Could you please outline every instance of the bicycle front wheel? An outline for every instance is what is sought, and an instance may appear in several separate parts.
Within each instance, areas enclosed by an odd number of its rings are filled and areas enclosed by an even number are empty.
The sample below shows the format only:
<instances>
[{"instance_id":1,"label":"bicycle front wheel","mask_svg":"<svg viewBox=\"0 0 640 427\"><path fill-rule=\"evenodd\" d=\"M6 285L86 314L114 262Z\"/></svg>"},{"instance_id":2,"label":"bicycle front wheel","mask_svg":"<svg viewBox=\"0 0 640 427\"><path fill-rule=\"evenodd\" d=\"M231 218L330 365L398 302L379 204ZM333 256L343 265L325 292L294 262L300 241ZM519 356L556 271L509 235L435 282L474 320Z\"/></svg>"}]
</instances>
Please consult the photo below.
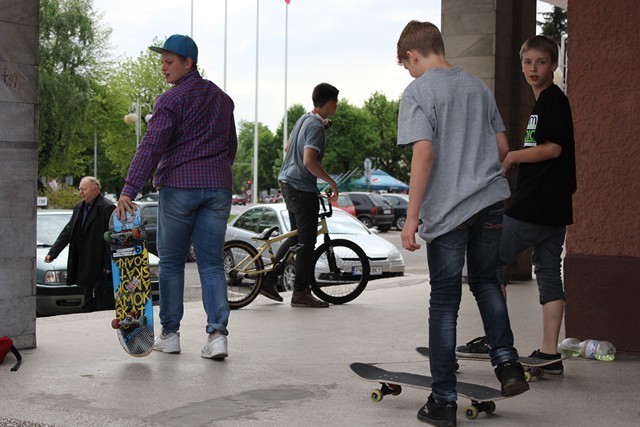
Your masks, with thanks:
<instances>
[{"instance_id":1,"label":"bicycle front wheel","mask_svg":"<svg viewBox=\"0 0 640 427\"><path fill-rule=\"evenodd\" d=\"M241 308L251 303L258 295L263 279L264 264L262 258L257 256L257 250L251 245L242 241L231 241L224 244L224 261L225 275L227 283L227 297L231 309L236 309Z\"/></svg>"},{"instance_id":2,"label":"bicycle front wheel","mask_svg":"<svg viewBox=\"0 0 640 427\"><path fill-rule=\"evenodd\" d=\"M343 239L336 239L324 243L317 248L314 253L314 268L311 287L316 297L333 304L343 304L351 301L362 293L368 282L370 270L369 260L364 252L358 245L351 241Z\"/></svg>"}]
</instances>

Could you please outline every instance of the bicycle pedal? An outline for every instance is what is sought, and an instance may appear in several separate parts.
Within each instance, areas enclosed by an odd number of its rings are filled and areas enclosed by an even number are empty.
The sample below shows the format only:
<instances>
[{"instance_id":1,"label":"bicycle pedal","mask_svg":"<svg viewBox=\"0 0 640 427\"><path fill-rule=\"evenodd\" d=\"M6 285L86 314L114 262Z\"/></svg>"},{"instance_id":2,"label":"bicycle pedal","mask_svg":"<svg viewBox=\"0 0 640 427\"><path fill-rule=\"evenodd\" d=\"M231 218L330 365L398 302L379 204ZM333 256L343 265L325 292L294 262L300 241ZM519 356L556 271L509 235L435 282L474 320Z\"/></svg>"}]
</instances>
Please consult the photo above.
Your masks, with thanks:
<instances>
[{"instance_id":1,"label":"bicycle pedal","mask_svg":"<svg viewBox=\"0 0 640 427\"><path fill-rule=\"evenodd\" d=\"M302 244L298 243L290 247L289 251L294 254L295 254L304 247L304 244Z\"/></svg>"}]
</instances>

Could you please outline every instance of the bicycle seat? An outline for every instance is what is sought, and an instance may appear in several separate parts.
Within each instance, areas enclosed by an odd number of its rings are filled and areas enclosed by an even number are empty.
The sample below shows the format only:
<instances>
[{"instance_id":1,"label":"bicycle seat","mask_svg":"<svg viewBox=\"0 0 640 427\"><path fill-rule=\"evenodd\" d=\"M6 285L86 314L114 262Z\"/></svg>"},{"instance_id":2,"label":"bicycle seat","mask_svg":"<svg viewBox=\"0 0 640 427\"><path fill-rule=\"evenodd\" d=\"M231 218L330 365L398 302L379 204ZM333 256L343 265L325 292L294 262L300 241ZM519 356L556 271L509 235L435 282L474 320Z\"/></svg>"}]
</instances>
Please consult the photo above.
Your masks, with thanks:
<instances>
[{"instance_id":1,"label":"bicycle seat","mask_svg":"<svg viewBox=\"0 0 640 427\"><path fill-rule=\"evenodd\" d=\"M261 233L251 238L254 240L266 241L269 240L271 236L275 231L279 230L279 226L274 226L270 228Z\"/></svg>"}]
</instances>

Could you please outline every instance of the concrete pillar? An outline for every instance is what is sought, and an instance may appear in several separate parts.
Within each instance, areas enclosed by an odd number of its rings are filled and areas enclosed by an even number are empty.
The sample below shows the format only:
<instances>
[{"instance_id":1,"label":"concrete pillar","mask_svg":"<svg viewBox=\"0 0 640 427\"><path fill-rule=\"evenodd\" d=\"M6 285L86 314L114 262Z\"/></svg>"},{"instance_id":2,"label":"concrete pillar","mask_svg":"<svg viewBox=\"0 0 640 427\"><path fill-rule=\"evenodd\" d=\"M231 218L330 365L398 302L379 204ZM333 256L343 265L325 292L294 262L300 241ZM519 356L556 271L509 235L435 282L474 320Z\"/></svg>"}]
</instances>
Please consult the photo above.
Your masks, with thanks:
<instances>
[{"instance_id":1,"label":"concrete pillar","mask_svg":"<svg viewBox=\"0 0 640 427\"><path fill-rule=\"evenodd\" d=\"M519 50L524 41L536 33L536 0L513 1L505 0L442 0L442 31L445 42L446 55L451 63L462 68L483 80L494 92L498 108L505 124L512 149L522 148L526 126L535 101L532 91L522 75L519 57ZM527 250L510 269L509 276L513 279L526 280L531 278L531 253ZM516 177L514 172L509 178L513 191Z\"/></svg>"},{"instance_id":2,"label":"concrete pillar","mask_svg":"<svg viewBox=\"0 0 640 427\"><path fill-rule=\"evenodd\" d=\"M638 142L640 123L636 118L640 113L640 82L637 77L639 35L636 24L640 21L640 7L637 0L623 0L617 1L595 0L587 2L570 0L568 6L569 41L568 48L567 94L571 102L575 131L578 188L574 198L574 225L568 228L567 253L564 264L566 300L565 328L567 335L583 339L591 338L611 341L621 353L640 354L640 227L640 150Z\"/></svg>"},{"instance_id":3,"label":"concrete pillar","mask_svg":"<svg viewBox=\"0 0 640 427\"><path fill-rule=\"evenodd\" d=\"M36 347L35 269L36 219L35 214L37 166L38 112L38 54L39 0L3 0L0 4L0 95L0 195L0 228L3 242L0 246L0 336L10 336L20 349Z\"/></svg>"}]
</instances>

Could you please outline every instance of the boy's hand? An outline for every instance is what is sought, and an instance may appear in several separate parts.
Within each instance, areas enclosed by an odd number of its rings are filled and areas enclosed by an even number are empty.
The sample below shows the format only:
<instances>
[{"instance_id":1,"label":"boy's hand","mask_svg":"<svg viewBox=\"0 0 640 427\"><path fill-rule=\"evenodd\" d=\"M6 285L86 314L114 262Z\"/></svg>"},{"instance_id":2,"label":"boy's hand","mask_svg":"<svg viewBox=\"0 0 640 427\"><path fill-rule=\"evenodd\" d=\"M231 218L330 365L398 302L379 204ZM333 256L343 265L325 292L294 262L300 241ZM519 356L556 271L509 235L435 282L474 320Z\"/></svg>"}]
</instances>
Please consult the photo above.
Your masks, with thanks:
<instances>
[{"instance_id":1,"label":"boy's hand","mask_svg":"<svg viewBox=\"0 0 640 427\"><path fill-rule=\"evenodd\" d=\"M122 220L126 219L126 213L133 215L137 207L133 202L130 197L126 196L120 196L117 203L116 210L117 214L117 218L122 221Z\"/></svg>"},{"instance_id":2,"label":"boy's hand","mask_svg":"<svg viewBox=\"0 0 640 427\"><path fill-rule=\"evenodd\" d=\"M412 252L416 250L421 248L420 244L416 243L415 234L418 228L418 218L406 218L405 224L401 233L402 246L405 249Z\"/></svg>"}]
</instances>

